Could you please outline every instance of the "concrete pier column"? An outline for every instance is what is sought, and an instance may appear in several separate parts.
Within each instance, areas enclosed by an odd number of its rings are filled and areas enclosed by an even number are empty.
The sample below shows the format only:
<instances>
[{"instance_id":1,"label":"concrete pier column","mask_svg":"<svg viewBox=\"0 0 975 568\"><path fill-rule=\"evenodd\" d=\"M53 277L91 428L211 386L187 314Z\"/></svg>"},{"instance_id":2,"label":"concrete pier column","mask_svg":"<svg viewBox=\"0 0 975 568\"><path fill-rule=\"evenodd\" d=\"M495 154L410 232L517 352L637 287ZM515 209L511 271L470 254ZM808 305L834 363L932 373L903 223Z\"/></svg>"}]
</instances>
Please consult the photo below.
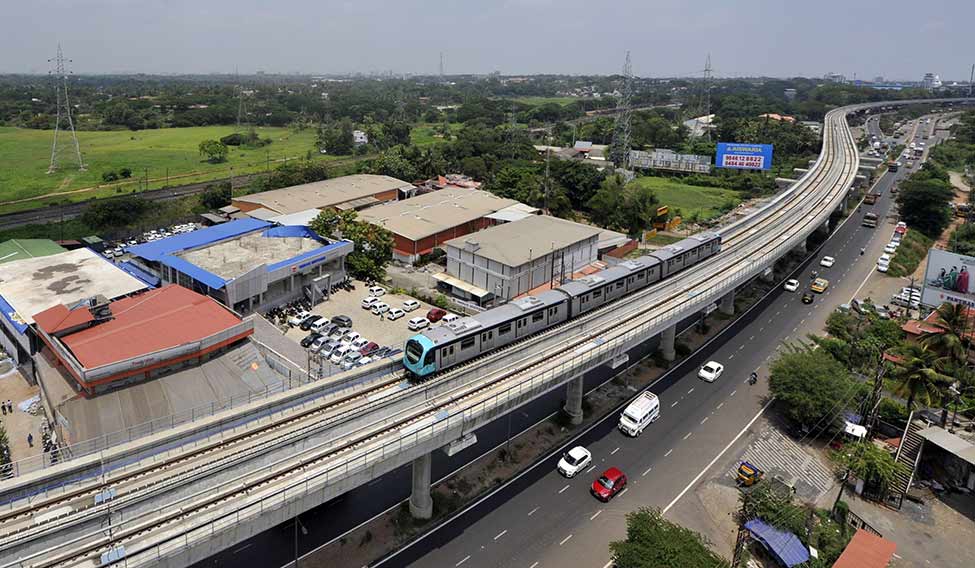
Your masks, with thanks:
<instances>
[{"instance_id":1,"label":"concrete pier column","mask_svg":"<svg viewBox=\"0 0 975 568\"><path fill-rule=\"evenodd\" d=\"M433 511L433 504L430 490L431 484L432 454L428 453L415 459L412 464L412 491L409 502L410 511L413 517L417 519L431 519Z\"/></svg>"},{"instance_id":2,"label":"concrete pier column","mask_svg":"<svg viewBox=\"0 0 975 568\"><path fill-rule=\"evenodd\" d=\"M817 230L821 233L825 235L828 235L830 231L830 222L828 218Z\"/></svg>"},{"instance_id":3,"label":"concrete pier column","mask_svg":"<svg viewBox=\"0 0 975 568\"><path fill-rule=\"evenodd\" d=\"M567 387L566 401L564 410L570 418L573 425L577 425L582 423L583 419L582 401L583 395L583 377L581 376L568 382Z\"/></svg>"},{"instance_id":4,"label":"concrete pier column","mask_svg":"<svg viewBox=\"0 0 975 568\"><path fill-rule=\"evenodd\" d=\"M676 324L670 326L661 333L659 346L663 359L669 362L675 360L676 356L675 344L676 330Z\"/></svg>"},{"instance_id":5,"label":"concrete pier column","mask_svg":"<svg viewBox=\"0 0 975 568\"><path fill-rule=\"evenodd\" d=\"M735 290L733 289L720 299L719 304L719 309L722 314L729 315L734 315L735 311Z\"/></svg>"}]
</instances>

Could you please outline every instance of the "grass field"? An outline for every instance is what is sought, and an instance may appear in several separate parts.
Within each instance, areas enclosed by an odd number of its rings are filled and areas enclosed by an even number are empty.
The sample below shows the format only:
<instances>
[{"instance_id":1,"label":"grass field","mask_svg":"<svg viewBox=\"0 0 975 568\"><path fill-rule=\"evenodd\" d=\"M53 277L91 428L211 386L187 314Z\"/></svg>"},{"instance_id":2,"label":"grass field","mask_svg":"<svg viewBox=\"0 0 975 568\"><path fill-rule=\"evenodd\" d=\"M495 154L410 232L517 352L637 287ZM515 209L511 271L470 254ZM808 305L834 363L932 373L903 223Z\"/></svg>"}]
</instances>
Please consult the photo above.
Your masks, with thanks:
<instances>
[{"instance_id":1,"label":"grass field","mask_svg":"<svg viewBox=\"0 0 975 568\"><path fill-rule=\"evenodd\" d=\"M102 173L128 166L132 171L133 178L142 178L148 171L149 189L165 186L168 178L169 186L229 177L231 166L235 174L258 172L283 160L304 157L314 147L315 131L292 132L286 128L257 128L260 137L270 137L274 142L263 148L249 150L232 148L226 163L210 164L202 160L198 152L198 144L204 139L218 139L234 132L232 125L136 131L77 132L87 170L81 173L65 153L60 172L47 174L53 135L51 131L0 127L0 153L4 164L0 171L0 211L4 212L35 207L52 201L81 200L137 190L138 182L132 180L116 185L102 183ZM69 138L61 138L65 144L71 144ZM336 160L331 155L321 159ZM64 194L41 197L53 193Z\"/></svg>"},{"instance_id":2,"label":"grass field","mask_svg":"<svg viewBox=\"0 0 975 568\"><path fill-rule=\"evenodd\" d=\"M696 212L702 221L718 216L722 211L722 205L729 203L736 205L742 201L737 191L719 188L703 187L684 184L671 178L653 177L647 176L637 178L630 183L632 184L653 189L661 205L668 205L672 210L679 209L686 220Z\"/></svg>"},{"instance_id":3,"label":"grass field","mask_svg":"<svg viewBox=\"0 0 975 568\"><path fill-rule=\"evenodd\" d=\"M428 123L421 123L414 126L411 131L410 135L412 143L417 146L428 146L443 141L441 137L434 136L435 128L440 124ZM463 124L457 123L450 123L451 132L455 133L463 128Z\"/></svg>"},{"instance_id":4,"label":"grass field","mask_svg":"<svg viewBox=\"0 0 975 568\"><path fill-rule=\"evenodd\" d=\"M580 99L573 97L540 97L530 96L528 97L517 97L512 100L529 105L538 106L550 103L554 103L565 106Z\"/></svg>"}]
</instances>

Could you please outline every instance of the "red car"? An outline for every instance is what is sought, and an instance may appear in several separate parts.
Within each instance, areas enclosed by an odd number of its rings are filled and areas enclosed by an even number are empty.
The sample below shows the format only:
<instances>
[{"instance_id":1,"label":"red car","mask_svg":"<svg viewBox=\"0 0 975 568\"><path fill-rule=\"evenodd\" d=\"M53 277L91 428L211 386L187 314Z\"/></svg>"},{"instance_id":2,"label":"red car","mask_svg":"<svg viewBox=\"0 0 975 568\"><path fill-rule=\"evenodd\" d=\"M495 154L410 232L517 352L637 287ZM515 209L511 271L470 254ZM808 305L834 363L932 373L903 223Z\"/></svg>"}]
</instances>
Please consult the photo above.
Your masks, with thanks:
<instances>
[{"instance_id":1,"label":"red car","mask_svg":"<svg viewBox=\"0 0 975 568\"><path fill-rule=\"evenodd\" d=\"M365 357L370 355L375 352L378 351L380 346L374 342L369 342L360 349L360 354Z\"/></svg>"},{"instance_id":2,"label":"red car","mask_svg":"<svg viewBox=\"0 0 975 568\"><path fill-rule=\"evenodd\" d=\"M446 310L439 308L432 308L425 317L432 323L434 323L442 319L447 314Z\"/></svg>"},{"instance_id":3,"label":"red car","mask_svg":"<svg viewBox=\"0 0 975 568\"><path fill-rule=\"evenodd\" d=\"M625 488L627 481L626 475L614 466L605 471L591 486L591 493L598 499L604 502L608 502L614 496Z\"/></svg>"}]
</instances>

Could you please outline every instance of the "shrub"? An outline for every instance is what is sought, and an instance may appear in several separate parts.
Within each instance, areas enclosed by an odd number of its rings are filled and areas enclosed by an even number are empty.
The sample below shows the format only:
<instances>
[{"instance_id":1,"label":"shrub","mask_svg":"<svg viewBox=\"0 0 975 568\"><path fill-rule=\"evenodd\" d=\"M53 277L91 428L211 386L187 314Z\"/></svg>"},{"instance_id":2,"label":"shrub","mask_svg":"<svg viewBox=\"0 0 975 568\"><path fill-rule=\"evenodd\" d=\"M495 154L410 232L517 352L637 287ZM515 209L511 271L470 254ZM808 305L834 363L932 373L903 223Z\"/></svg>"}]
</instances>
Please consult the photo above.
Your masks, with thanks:
<instances>
[{"instance_id":1,"label":"shrub","mask_svg":"<svg viewBox=\"0 0 975 568\"><path fill-rule=\"evenodd\" d=\"M107 183L117 181L119 178L118 174L114 171L106 171L101 176L103 181Z\"/></svg>"}]
</instances>

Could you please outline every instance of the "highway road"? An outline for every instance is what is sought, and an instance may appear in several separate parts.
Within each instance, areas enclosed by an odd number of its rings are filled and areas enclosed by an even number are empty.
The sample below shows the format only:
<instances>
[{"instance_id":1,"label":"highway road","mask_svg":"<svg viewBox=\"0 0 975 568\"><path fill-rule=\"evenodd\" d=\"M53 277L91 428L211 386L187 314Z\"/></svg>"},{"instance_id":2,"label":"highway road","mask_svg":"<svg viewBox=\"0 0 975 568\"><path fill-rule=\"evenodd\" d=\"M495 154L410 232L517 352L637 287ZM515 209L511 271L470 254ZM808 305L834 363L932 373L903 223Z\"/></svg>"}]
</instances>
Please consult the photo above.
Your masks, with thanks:
<instances>
[{"instance_id":1,"label":"highway road","mask_svg":"<svg viewBox=\"0 0 975 568\"><path fill-rule=\"evenodd\" d=\"M605 566L608 560L608 542L625 536L625 514L641 506L656 506L668 512L720 455L743 435L767 406L766 365L782 343L821 329L829 313L839 304L848 302L865 279L870 276L893 227L892 221L872 230L859 225L860 214L854 212L849 221L838 228L799 272L798 280L808 287L811 269L830 280L830 289L808 306L800 303L798 294L775 289L765 303L743 318L748 323L721 336L690 361L673 370L671 379L651 388L661 398L663 415L637 439L625 437L616 428L616 412L571 443L585 445L594 455L594 467L573 479L566 479L555 471L558 452L527 474L458 517L453 522L387 560L383 566L443 567L523 566L529 568L552 566ZM620 467L630 478L629 488L608 504L597 502L587 488L605 467ZM884 216L892 202L888 188L907 173L885 174L875 188L884 194L875 206L861 206ZM712 385L697 379L696 374L703 360L715 360L727 366L723 376ZM818 260L826 254L838 259L831 269L819 267ZM748 386L746 378L753 369L764 379L756 386ZM869 250L860 256L861 246Z\"/></svg>"}]
</instances>

